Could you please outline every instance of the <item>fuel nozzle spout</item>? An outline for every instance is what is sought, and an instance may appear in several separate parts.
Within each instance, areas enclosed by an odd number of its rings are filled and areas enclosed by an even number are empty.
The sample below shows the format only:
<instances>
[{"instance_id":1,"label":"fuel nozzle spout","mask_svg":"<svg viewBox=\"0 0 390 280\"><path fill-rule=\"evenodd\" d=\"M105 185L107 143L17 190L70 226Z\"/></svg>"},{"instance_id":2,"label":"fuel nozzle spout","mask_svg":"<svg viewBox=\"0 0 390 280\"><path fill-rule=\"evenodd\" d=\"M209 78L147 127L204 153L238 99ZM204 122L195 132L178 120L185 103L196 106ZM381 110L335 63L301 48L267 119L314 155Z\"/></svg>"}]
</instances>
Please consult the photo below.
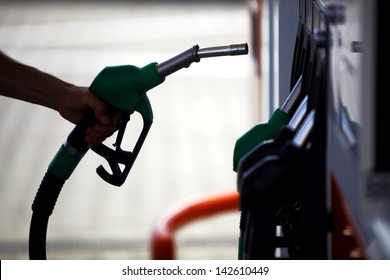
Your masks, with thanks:
<instances>
[{"instance_id":1,"label":"fuel nozzle spout","mask_svg":"<svg viewBox=\"0 0 390 280\"><path fill-rule=\"evenodd\" d=\"M199 62L201 58L213 57L224 56L243 55L248 54L248 43L242 44L235 44L224 46L211 47L205 48L201 48L197 45L168 60L157 65L157 71L163 78L183 68L187 68L194 62Z\"/></svg>"}]
</instances>

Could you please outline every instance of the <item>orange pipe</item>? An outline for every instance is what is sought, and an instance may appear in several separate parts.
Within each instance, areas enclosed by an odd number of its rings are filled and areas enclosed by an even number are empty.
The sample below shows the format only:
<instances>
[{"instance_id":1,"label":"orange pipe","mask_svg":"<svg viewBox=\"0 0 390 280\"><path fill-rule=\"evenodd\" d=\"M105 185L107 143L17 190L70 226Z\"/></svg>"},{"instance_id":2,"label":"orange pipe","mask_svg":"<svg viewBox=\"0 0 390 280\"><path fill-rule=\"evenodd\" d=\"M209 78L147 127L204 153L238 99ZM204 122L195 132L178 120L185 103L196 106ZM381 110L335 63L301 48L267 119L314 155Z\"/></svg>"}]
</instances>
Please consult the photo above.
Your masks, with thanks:
<instances>
[{"instance_id":1,"label":"orange pipe","mask_svg":"<svg viewBox=\"0 0 390 280\"><path fill-rule=\"evenodd\" d=\"M175 259L175 248L174 235L177 230L189 223L194 221L212 216L223 212L237 210L239 209L239 194L232 190L231 192L216 194L183 202L164 213L157 222L152 234L152 259L157 260L170 260Z\"/></svg>"}]
</instances>

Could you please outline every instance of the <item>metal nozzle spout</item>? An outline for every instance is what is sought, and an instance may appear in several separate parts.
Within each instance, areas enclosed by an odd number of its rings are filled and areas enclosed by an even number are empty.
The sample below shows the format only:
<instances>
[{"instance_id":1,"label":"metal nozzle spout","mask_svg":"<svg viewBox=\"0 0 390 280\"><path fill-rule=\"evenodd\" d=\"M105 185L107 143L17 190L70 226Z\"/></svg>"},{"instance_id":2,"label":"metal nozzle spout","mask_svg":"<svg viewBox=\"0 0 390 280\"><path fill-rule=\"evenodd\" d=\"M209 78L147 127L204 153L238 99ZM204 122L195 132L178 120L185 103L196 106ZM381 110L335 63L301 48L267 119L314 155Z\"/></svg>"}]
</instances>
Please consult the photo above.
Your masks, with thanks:
<instances>
[{"instance_id":1,"label":"metal nozzle spout","mask_svg":"<svg viewBox=\"0 0 390 280\"><path fill-rule=\"evenodd\" d=\"M170 59L157 65L157 71L163 78L183 68L188 68L192 62L199 62L201 58L213 57L222 56L226 56L241 55L248 54L248 44L244 43L245 44L234 44L226 46L212 47L199 49L199 46L197 45Z\"/></svg>"},{"instance_id":2,"label":"metal nozzle spout","mask_svg":"<svg viewBox=\"0 0 390 280\"><path fill-rule=\"evenodd\" d=\"M234 44L226 46L212 47L199 49L197 54L199 58L213 57L222 56L226 56L241 55L248 54L248 44L244 43L246 44Z\"/></svg>"}]
</instances>

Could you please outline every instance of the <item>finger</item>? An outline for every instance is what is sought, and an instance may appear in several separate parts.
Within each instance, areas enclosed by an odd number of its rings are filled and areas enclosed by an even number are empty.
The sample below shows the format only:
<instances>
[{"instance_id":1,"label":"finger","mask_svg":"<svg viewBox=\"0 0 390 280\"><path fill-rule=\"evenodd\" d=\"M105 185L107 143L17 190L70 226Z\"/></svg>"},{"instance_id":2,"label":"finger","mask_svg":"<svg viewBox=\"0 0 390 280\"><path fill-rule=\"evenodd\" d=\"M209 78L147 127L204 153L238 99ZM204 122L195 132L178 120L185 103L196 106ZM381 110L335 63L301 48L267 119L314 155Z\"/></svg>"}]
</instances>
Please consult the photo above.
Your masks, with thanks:
<instances>
[{"instance_id":1,"label":"finger","mask_svg":"<svg viewBox=\"0 0 390 280\"><path fill-rule=\"evenodd\" d=\"M112 135L112 133L106 132L104 134L95 132L96 131L91 130L89 131L88 131L85 137L85 140L87 143L95 145L96 144L101 143L107 138Z\"/></svg>"},{"instance_id":2,"label":"finger","mask_svg":"<svg viewBox=\"0 0 390 280\"><path fill-rule=\"evenodd\" d=\"M86 130L86 134L85 141L90 144L97 144L102 142L107 138L111 136L118 129L121 119L122 119L124 114L120 112L115 115L114 116L111 121L109 125L104 125L99 123L92 127L90 127Z\"/></svg>"},{"instance_id":3,"label":"finger","mask_svg":"<svg viewBox=\"0 0 390 280\"><path fill-rule=\"evenodd\" d=\"M93 145L99 144L103 142L105 140L103 139L104 140L97 138L92 137L88 135L85 138L85 140L88 144Z\"/></svg>"},{"instance_id":4,"label":"finger","mask_svg":"<svg viewBox=\"0 0 390 280\"><path fill-rule=\"evenodd\" d=\"M101 124L98 124L93 127L88 128L86 131L86 139L85 137L86 142L91 143L89 144L94 144L97 142L102 142L107 138L114 134L118 127L109 125L110 126L105 126Z\"/></svg>"},{"instance_id":5,"label":"finger","mask_svg":"<svg viewBox=\"0 0 390 280\"><path fill-rule=\"evenodd\" d=\"M87 129L86 136L88 136L92 138L100 139L103 141L107 138L111 136L116 130L115 128L111 127L106 127L97 126Z\"/></svg>"},{"instance_id":6,"label":"finger","mask_svg":"<svg viewBox=\"0 0 390 280\"><path fill-rule=\"evenodd\" d=\"M90 91L85 95L86 97L86 102L88 106L92 108L94 112L96 117L101 123L106 125L110 123L110 116L106 104L98 98L91 92Z\"/></svg>"},{"instance_id":7,"label":"finger","mask_svg":"<svg viewBox=\"0 0 390 280\"><path fill-rule=\"evenodd\" d=\"M111 125L118 126L118 125L124 116L125 114L122 112L117 112L119 113L115 114L111 121Z\"/></svg>"},{"instance_id":8,"label":"finger","mask_svg":"<svg viewBox=\"0 0 390 280\"><path fill-rule=\"evenodd\" d=\"M98 124L92 127L91 128L90 132L96 134L96 136L101 135L111 135L119 128L119 124L123 116L122 112L117 114L113 116L111 121L108 125Z\"/></svg>"}]
</instances>

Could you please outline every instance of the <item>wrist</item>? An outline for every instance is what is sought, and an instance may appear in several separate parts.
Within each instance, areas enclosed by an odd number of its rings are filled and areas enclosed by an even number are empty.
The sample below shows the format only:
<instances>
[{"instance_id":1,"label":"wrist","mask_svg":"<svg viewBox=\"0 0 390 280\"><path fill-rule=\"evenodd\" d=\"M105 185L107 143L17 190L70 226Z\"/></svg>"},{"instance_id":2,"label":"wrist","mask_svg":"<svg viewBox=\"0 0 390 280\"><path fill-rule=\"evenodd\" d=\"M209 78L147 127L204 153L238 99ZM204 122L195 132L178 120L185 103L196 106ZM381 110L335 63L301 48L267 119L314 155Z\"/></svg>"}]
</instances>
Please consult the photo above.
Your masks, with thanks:
<instances>
[{"instance_id":1,"label":"wrist","mask_svg":"<svg viewBox=\"0 0 390 280\"><path fill-rule=\"evenodd\" d=\"M70 95L71 95L77 90L75 85L70 84L65 82L61 80L56 80L57 84L52 86L54 87L48 91L48 94L47 99L49 103L47 106L48 107L60 113L61 113L62 108L67 107L69 102L68 100Z\"/></svg>"}]
</instances>

